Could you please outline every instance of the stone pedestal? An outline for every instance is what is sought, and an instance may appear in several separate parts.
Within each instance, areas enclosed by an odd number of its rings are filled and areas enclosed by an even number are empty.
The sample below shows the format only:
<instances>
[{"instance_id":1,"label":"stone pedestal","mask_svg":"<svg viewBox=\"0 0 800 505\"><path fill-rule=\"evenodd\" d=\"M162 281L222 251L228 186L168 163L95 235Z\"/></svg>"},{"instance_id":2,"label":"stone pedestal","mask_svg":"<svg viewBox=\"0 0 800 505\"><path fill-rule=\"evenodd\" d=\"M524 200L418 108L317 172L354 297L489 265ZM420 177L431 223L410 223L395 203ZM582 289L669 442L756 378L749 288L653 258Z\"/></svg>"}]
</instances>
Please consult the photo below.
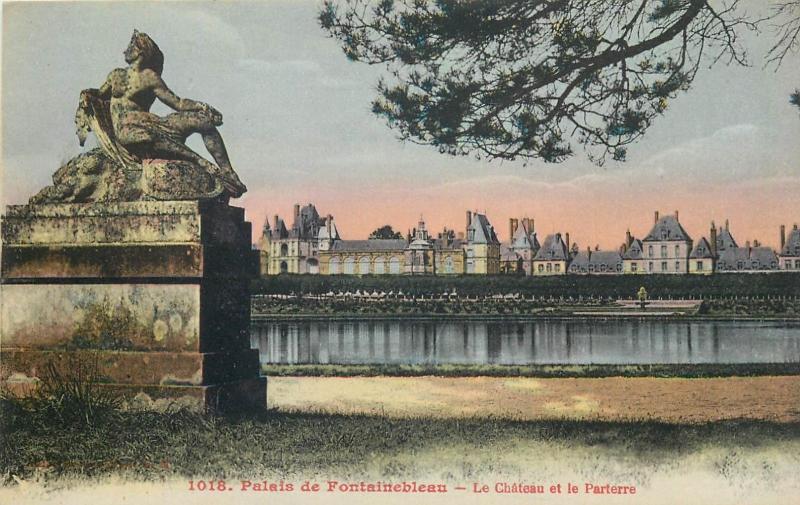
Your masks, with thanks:
<instances>
[{"instance_id":1,"label":"stone pedestal","mask_svg":"<svg viewBox=\"0 0 800 505\"><path fill-rule=\"evenodd\" d=\"M261 377L257 351L250 349L249 328L250 307L248 286L256 265L250 243L251 231L242 209L214 202L182 201L141 201L137 202L8 206L2 225L2 377L11 391L22 393L34 387L46 363L85 357L96 360L101 383L125 395L155 402L164 399L225 410L265 406L267 381Z\"/></svg>"}]
</instances>

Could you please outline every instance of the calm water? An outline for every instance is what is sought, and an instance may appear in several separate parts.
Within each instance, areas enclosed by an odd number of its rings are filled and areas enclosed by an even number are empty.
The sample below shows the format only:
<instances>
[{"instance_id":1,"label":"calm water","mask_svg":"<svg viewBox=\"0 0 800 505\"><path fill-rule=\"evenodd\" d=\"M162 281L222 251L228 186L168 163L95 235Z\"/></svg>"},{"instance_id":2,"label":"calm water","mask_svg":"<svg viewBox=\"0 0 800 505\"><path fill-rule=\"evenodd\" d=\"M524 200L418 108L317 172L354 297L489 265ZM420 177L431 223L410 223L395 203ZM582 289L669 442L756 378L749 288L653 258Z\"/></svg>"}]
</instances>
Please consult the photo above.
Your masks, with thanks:
<instances>
[{"instance_id":1,"label":"calm water","mask_svg":"<svg viewBox=\"0 0 800 505\"><path fill-rule=\"evenodd\" d=\"M312 364L594 364L727 363L800 362L800 323L774 322L687 322L619 320L542 320L515 322L442 320L381 320L315 321L254 321L251 330L252 345L260 350L261 363Z\"/></svg>"}]
</instances>

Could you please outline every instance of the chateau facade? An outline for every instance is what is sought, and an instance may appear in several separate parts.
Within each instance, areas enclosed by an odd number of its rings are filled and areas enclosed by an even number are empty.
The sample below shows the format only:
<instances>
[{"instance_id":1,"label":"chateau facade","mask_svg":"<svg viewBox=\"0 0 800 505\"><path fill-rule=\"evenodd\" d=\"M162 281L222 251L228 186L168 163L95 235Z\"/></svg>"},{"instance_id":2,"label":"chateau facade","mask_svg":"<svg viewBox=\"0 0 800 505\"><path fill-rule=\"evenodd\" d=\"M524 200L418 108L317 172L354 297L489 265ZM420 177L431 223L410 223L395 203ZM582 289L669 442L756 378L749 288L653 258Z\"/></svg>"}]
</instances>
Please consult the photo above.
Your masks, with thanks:
<instances>
[{"instance_id":1,"label":"chateau facade","mask_svg":"<svg viewBox=\"0 0 800 505\"><path fill-rule=\"evenodd\" d=\"M720 230L712 221L708 236L694 242L680 222L678 212L663 216L655 211L653 226L642 240L628 232L619 250L603 251L598 247L579 250L578 245L571 242L569 233L550 234L540 243L532 218L509 218L508 241L501 244L487 215L467 210L464 233L446 228L435 237L429 232L423 219L402 238L355 240L342 240L332 215L322 216L312 203L301 207L298 203L293 210L291 228L278 214L266 222L258 245L262 275L276 275L284 273L331 275L472 275L510 274L532 276L575 275L614 275L683 274L704 275L744 272L800 271L800 232L796 223L787 235L785 226L780 226L780 248L777 252L755 240L741 247L733 237L728 220Z\"/></svg>"}]
</instances>

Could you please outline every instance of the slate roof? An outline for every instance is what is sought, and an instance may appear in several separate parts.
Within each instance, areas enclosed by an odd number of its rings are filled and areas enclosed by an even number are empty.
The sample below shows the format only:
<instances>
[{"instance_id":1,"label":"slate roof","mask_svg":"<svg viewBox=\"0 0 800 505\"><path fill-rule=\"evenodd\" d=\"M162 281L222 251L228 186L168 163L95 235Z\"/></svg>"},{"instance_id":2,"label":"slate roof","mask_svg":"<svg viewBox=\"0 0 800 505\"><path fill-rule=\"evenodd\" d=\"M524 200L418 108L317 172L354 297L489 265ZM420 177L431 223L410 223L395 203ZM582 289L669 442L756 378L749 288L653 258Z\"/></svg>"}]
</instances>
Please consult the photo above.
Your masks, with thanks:
<instances>
[{"instance_id":1,"label":"slate roof","mask_svg":"<svg viewBox=\"0 0 800 505\"><path fill-rule=\"evenodd\" d=\"M622 271L622 255L616 251L581 251L573 259L569 268L569 272L594 273L614 273Z\"/></svg>"},{"instance_id":2,"label":"slate roof","mask_svg":"<svg viewBox=\"0 0 800 505\"><path fill-rule=\"evenodd\" d=\"M337 252L366 252L389 251L405 251L408 244L405 239L370 239L366 240L341 240L333 243L331 250Z\"/></svg>"},{"instance_id":3,"label":"slate roof","mask_svg":"<svg viewBox=\"0 0 800 505\"><path fill-rule=\"evenodd\" d=\"M467 230L468 236L472 236L471 242L475 244L499 244L499 241L492 226L484 214L475 213L472 218L470 225ZM471 230L473 233L469 234Z\"/></svg>"},{"instance_id":4,"label":"slate roof","mask_svg":"<svg viewBox=\"0 0 800 505\"><path fill-rule=\"evenodd\" d=\"M294 238L299 238L307 240L317 237L320 224L320 217L314 205L308 204L300 209L299 214L295 218L289 235Z\"/></svg>"},{"instance_id":5,"label":"slate roof","mask_svg":"<svg viewBox=\"0 0 800 505\"><path fill-rule=\"evenodd\" d=\"M622 255L623 259L630 260L638 260L643 259L643 245L641 240L633 238L630 244L624 254Z\"/></svg>"},{"instance_id":6,"label":"slate roof","mask_svg":"<svg viewBox=\"0 0 800 505\"><path fill-rule=\"evenodd\" d=\"M800 229L794 227L790 232L788 236L785 244L781 252L781 256L800 256Z\"/></svg>"},{"instance_id":7,"label":"slate roof","mask_svg":"<svg viewBox=\"0 0 800 505\"><path fill-rule=\"evenodd\" d=\"M433 241L434 247L436 250L462 249L466 241L462 239L457 238L449 239L442 238L438 238Z\"/></svg>"},{"instance_id":8,"label":"slate roof","mask_svg":"<svg viewBox=\"0 0 800 505\"><path fill-rule=\"evenodd\" d=\"M506 244L501 244L500 249L500 261L516 261L523 257L516 252L510 246Z\"/></svg>"},{"instance_id":9,"label":"slate roof","mask_svg":"<svg viewBox=\"0 0 800 505\"><path fill-rule=\"evenodd\" d=\"M745 271L778 269L778 258L774 251L768 247L739 247L735 248L731 248L719 252L719 257L717 263L717 270L722 271Z\"/></svg>"},{"instance_id":10,"label":"slate roof","mask_svg":"<svg viewBox=\"0 0 800 505\"><path fill-rule=\"evenodd\" d=\"M683 227L673 215L662 216L643 240L644 242L653 241L691 241L691 239Z\"/></svg>"},{"instance_id":11,"label":"slate roof","mask_svg":"<svg viewBox=\"0 0 800 505\"><path fill-rule=\"evenodd\" d=\"M528 230L524 221L519 224L512 238L509 245L510 249L532 249L535 251L541 247L535 232L536 231Z\"/></svg>"},{"instance_id":12,"label":"slate roof","mask_svg":"<svg viewBox=\"0 0 800 505\"><path fill-rule=\"evenodd\" d=\"M317 238L320 240L324 240L328 239L339 240L340 236L334 220L331 220L331 229L330 238L328 235L328 230L327 226L326 219L323 219L319 230Z\"/></svg>"},{"instance_id":13,"label":"slate roof","mask_svg":"<svg viewBox=\"0 0 800 505\"><path fill-rule=\"evenodd\" d=\"M729 230L723 227L718 233L716 241L717 251L722 251L727 249L739 247Z\"/></svg>"},{"instance_id":14,"label":"slate roof","mask_svg":"<svg viewBox=\"0 0 800 505\"><path fill-rule=\"evenodd\" d=\"M689 257L693 259L700 259L715 258L711 248L710 244L704 236L695 246L691 253Z\"/></svg>"},{"instance_id":15,"label":"slate roof","mask_svg":"<svg viewBox=\"0 0 800 505\"><path fill-rule=\"evenodd\" d=\"M534 261L568 261L569 257L566 245L562 238L561 234L558 233L553 235L549 235L545 238L544 243L535 256Z\"/></svg>"}]
</instances>

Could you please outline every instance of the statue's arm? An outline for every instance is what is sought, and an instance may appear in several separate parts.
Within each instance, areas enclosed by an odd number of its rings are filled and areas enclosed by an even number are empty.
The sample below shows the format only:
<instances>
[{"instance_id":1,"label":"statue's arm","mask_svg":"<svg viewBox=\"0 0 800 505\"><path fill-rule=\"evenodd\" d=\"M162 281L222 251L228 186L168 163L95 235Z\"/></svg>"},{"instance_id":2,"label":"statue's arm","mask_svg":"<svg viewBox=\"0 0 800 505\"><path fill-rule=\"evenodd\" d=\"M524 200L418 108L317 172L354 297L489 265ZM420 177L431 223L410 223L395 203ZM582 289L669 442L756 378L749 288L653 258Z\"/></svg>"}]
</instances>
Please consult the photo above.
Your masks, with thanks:
<instances>
[{"instance_id":1,"label":"statue's arm","mask_svg":"<svg viewBox=\"0 0 800 505\"><path fill-rule=\"evenodd\" d=\"M157 74L152 73L150 77L153 83L153 89L154 93L159 100L166 105L177 111L204 111L221 116L217 111L207 104L187 98L181 98L176 95Z\"/></svg>"}]
</instances>

